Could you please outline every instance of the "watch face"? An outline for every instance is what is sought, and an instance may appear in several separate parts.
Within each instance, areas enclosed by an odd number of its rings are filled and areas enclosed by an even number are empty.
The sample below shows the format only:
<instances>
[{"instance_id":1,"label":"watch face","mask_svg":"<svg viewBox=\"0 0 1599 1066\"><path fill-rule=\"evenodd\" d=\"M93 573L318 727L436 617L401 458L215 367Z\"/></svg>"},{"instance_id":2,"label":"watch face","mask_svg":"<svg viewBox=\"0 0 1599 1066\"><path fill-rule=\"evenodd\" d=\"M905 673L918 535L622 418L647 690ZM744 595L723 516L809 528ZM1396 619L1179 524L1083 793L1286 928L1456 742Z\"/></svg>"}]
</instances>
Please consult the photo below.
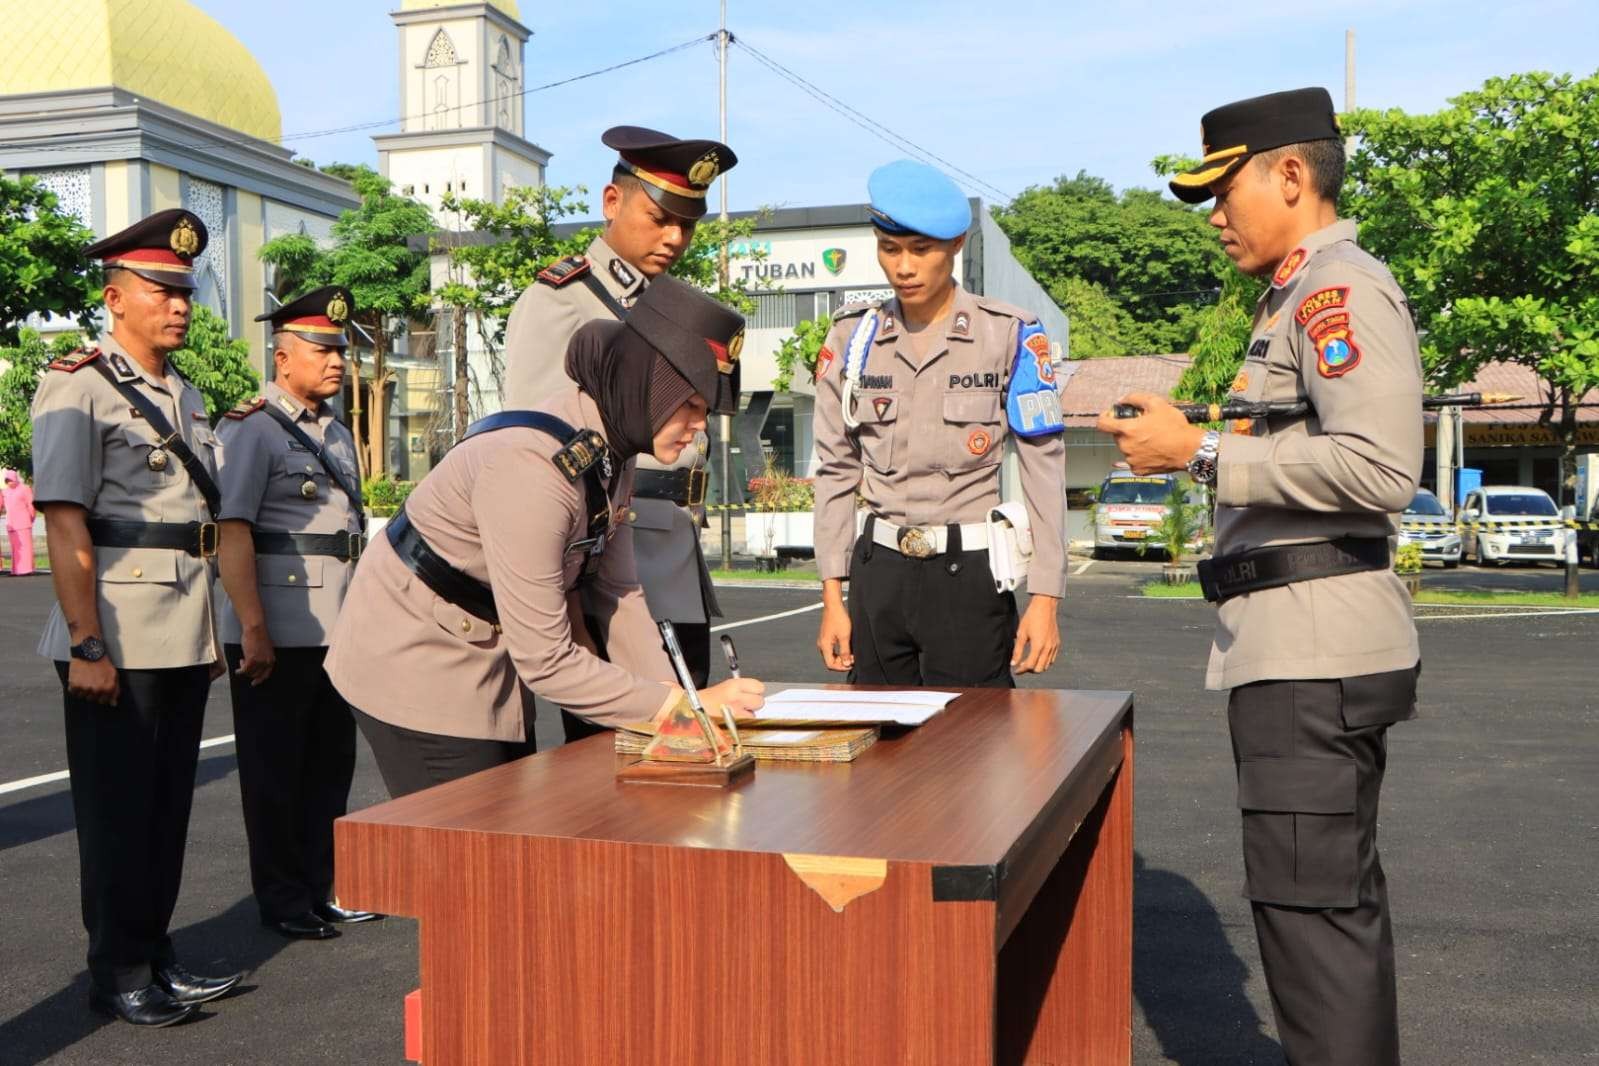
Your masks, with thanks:
<instances>
[{"instance_id":1,"label":"watch face","mask_svg":"<svg viewBox=\"0 0 1599 1066\"><path fill-rule=\"evenodd\" d=\"M70 650L74 656L83 660L93 662L104 658L106 651L105 645L99 638L90 636Z\"/></svg>"}]
</instances>

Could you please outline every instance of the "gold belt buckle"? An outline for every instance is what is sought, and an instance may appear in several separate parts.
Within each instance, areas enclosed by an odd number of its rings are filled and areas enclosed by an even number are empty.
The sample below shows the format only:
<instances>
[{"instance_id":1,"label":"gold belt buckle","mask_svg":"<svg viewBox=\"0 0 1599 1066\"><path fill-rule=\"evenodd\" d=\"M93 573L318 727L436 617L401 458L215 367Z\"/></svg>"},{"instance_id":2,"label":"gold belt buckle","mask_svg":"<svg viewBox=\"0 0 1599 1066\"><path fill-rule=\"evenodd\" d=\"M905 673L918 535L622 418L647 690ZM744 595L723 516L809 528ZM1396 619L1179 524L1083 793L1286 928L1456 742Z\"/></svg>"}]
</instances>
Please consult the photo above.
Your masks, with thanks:
<instances>
[{"instance_id":1,"label":"gold belt buckle","mask_svg":"<svg viewBox=\"0 0 1599 1066\"><path fill-rule=\"evenodd\" d=\"M936 553L936 541L929 531L921 527L907 527L900 530L898 536L898 549L902 555L912 558L923 559L933 557Z\"/></svg>"},{"instance_id":2,"label":"gold belt buckle","mask_svg":"<svg viewBox=\"0 0 1599 1066\"><path fill-rule=\"evenodd\" d=\"M214 557L217 553L220 536L219 526L213 522L201 522L198 526L198 545L200 558L205 559Z\"/></svg>"},{"instance_id":3,"label":"gold belt buckle","mask_svg":"<svg viewBox=\"0 0 1599 1066\"><path fill-rule=\"evenodd\" d=\"M688 471L687 488L687 498L686 507L691 508L697 508L703 505L708 491L708 470L704 468L695 468Z\"/></svg>"}]
</instances>

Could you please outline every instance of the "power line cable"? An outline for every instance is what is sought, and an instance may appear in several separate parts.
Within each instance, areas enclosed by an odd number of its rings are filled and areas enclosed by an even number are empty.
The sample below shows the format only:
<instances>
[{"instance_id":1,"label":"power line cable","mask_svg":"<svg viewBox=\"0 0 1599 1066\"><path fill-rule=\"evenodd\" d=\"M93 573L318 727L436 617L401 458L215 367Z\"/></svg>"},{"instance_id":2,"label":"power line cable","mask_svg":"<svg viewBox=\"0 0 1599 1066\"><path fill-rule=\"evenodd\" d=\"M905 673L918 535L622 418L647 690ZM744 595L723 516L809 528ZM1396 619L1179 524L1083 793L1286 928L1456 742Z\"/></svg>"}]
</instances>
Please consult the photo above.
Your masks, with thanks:
<instances>
[{"instance_id":1,"label":"power line cable","mask_svg":"<svg viewBox=\"0 0 1599 1066\"><path fill-rule=\"evenodd\" d=\"M730 42L741 48L769 70L788 81L852 123L895 147L936 163L966 180L962 183L978 192L990 194L1007 203L1014 199L1013 195L926 149L840 100L764 53L741 37L730 34Z\"/></svg>"}]
</instances>

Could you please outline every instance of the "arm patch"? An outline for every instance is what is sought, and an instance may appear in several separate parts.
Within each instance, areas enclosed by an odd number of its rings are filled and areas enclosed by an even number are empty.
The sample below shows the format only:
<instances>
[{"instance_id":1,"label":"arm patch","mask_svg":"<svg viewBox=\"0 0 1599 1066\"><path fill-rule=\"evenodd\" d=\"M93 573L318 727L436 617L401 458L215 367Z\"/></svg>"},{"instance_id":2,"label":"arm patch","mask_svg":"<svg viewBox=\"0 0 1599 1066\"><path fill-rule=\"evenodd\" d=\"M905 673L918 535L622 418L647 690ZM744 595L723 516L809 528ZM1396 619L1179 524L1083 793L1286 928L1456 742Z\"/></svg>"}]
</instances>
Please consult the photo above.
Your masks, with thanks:
<instances>
[{"instance_id":1,"label":"arm patch","mask_svg":"<svg viewBox=\"0 0 1599 1066\"><path fill-rule=\"evenodd\" d=\"M102 355L96 347L77 350L48 364L47 369L71 373L91 364Z\"/></svg>"},{"instance_id":2,"label":"arm patch","mask_svg":"<svg viewBox=\"0 0 1599 1066\"><path fill-rule=\"evenodd\" d=\"M266 403L266 399L262 397L257 397L251 400L242 401L233 408L224 413L223 417L236 420L241 420L262 409Z\"/></svg>"},{"instance_id":3,"label":"arm patch","mask_svg":"<svg viewBox=\"0 0 1599 1066\"><path fill-rule=\"evenodd\" d=\"M537 274L536 280L541 283L558 288L589 273L592 268L586 257L578 255L563 258Z\"/></svg>"},{"instance_id":4,"label":"arm patch","mask_svg":"<svg viewBox=\"0 0 1599 1066\"><path fill-rule=\"evenodd\" d=\"M1022 437L1038 437L1060 432L1065 429L1052 358L1052 347L1042 325L1033 321L1023 324L1018 331L1016 351L1006 399L1007 420L1012 431Z\"/></svg>"}]
</instances>

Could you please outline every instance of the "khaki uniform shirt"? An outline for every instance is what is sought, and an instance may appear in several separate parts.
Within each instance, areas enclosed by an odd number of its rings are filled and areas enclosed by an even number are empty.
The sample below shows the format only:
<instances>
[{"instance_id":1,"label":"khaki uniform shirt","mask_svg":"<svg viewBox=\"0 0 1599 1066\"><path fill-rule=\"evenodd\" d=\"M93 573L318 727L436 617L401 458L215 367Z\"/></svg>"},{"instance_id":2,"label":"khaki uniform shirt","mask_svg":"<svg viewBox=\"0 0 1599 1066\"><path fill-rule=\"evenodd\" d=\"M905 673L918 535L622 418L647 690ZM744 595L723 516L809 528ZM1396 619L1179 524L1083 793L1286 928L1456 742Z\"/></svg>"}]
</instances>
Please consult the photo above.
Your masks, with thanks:
<instances>
[{"instance_id":1,"label":"khaki uniform shirt","mask_svg":"<svg viewBox=\"0 0 1599 1066\"><path fill-rule=\"evenodd\" d=\"M1311 235L1283 262L1256 308L1253 337L1231 396L1249 400L1310 402L1311 415L1237 423L1222 437L1218 463L1217 556L1268 546L1329 540L1344 536L1394 538L1395 518L1416 492L1423 460L1422 379L1417 340L1406 298L1384 265L1357 247L1355 223L1344 220ZM1304 581L1238 596L1222 604L1207 676L1208 688L1231 688L1260 680L1333 679L1409 668L1419 661L1418 641L1406 590L1391 569Z\"/></svg>"},{"instance_id":2,"label":"khaki uniform shirt","mask_svg":"<svg viewBox=\"0 0 1599 1066\"><path fill-rule=\"evenodd\" d=\"M332 480L316 457L262 409L239 418L224 417L217 430L223 445L219 485L223 494L219 519L247 521L258 531L320 534L359 533L359 501L351 501ZM355 565L332 556L258 554L255 561L258 587L271 641L282 648L326 646ZM320 446L348 483L360 487L353 436L324 402L313 412L274 383L266 386L264 398L294 419L301 430ZM221 639L226 643L241 643L241 627L230 600L221 595ZM309 481L316 487L315 495L307 499L301 487Z\"/></svg>"},{"instance_id":3,"label":"khaki uniform shirt","mask_svg":"<svg viewBox=\"0 0 1599 1066\"><path fill-rule=\"evenodd\" d=\"M940 525L985 522L990 508L1000 503L1001 464L1010 433L1004 408L1021 325L1035 321L1026 311L958 290L946 334L917 346L901 325L897 300L885 304L880 325L855 389L857 430L846 429L841 406L844 359L849 340L867 304L842 308L819 356L813 434L819 463L815 477L816 555L821 578L846 578L856 533L856 493L863 497L872 513L895 525ZM1063 434L1016 439L1023 495L1036 547L1027 581L1029 592L1058 597L1064 594L1065 456Z\"/></svg>"},{"instance_id":4,"label":"khaki uniform shirt","mask_svg":"<svg viewBox=\"0 0 1599 1066\"><path fill-rule=\"evenodd\" d=\"M526 409L537 406L573 383L564 370L567 346L575 332L590 320L615 318L614 314L580 278L557 287L535 282L518 299L509 318L505 343L506 361L505 408ZM701 512L677 506L666 500L636 498L627 520L633 527L638 572L654 618L685 623L705 623L709 616L721 614L701 551L699 535ZM619 256L600 238L594 239L587 252L592 274L624 308L630 307L647 283L643 275ZM706 466L709 442L701 433L669 468L645 454L637 459L638 470L698 469Z\"/></svg>"},{"instance_id":5,"label":"khaki uniform shirt","mask_svg":"<svg viewBox=\"0 0 1599 1066\"><path fill-rule=\"evenodd\" d=\"M513 427L484 434L459 443L421 482L406 501L406 514L427 543L453 566L492 587L501 622L494 626L437 596L402 564L384 535L377 535L360 561L333 635L325 666L336 688L354 706L380 720L412 730L466 738L520 740L529 735L518 680L542 698L602 724L647 720L665 703L672 672L635 576L631 527L617 524L579 613L571 601L586 555L568 548L587 535L586 486L568 481L551 462L560 445L544 432ZM539 407L572 425L603 431L596 406L574 388L567 388ZM597 621L610 662L574 643L573 616L587 613ZM610 490L614 508L625 511L632 480L632 462L622 465Z\"/></svg>"},{"instance_id":6,"label":"khaki uniform shirt","mask_svg":"<svg viewBox=\"0 0 1599 1066\"><path fill-rule=\"evenodd\" d=\"M148 461L158 444L158 433L91 364L72 371L49 370L43 377L32 405L36 503L69 503L84 506L90 518L169 523L210 522L203 495L175 456L168 453L163 470L152 470ZM124 669L174 668L214 662L218 655L212 599L213 564L179 549L95 547L97 597L102 636L113 664ZM202 394L168 364L163 377L148 375L113 337L100 340L99 350L120 381L130 382L160 410L215 478L218 444L207 418ZM58 661L69 661L71 640L59 603L52 608L37 653Z\"/></svg>"}]
</instances>

